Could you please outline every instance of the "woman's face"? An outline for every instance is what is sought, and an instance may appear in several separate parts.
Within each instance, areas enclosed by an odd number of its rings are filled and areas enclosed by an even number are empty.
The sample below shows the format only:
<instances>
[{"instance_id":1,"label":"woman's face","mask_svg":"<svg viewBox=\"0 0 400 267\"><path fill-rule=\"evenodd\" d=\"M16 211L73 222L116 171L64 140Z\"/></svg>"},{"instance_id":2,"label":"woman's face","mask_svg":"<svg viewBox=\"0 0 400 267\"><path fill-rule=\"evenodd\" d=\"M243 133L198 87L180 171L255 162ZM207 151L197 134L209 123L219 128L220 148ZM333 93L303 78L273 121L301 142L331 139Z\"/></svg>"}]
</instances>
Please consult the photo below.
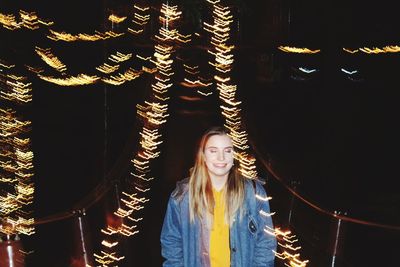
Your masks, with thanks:
<instances>
[{"instance_id":1,"label":"woman's face","mask_svg":"<svg viewBox=\"0 0 400 267\"><path fill-rule=\"evenodd\" d=\"M233 146L232 141L230 137L226 135L212 135L206 143L204 151L205 161L209 174L213 178L227 178L229 172L233 165L234 159L233 154L234 156Z\"/></svg>"}]
</instances>

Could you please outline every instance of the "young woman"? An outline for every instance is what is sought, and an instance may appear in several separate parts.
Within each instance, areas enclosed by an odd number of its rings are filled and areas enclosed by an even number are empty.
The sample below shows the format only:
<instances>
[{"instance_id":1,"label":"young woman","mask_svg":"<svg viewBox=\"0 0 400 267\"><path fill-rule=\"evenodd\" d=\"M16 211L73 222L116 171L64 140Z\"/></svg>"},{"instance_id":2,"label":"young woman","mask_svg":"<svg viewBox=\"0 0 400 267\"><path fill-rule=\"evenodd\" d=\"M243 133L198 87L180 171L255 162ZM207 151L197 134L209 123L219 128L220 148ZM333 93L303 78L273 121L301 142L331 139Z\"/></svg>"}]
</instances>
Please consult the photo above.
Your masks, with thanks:
<instances>
[{"instance_id":1,"label":"young woman","mask_svg":"<svg viewBox=\"0 0 400 267\"><path fill-rule=\"evenodd\" d=\"M274 236L267 233L264 229L273 228L269 206L264 188L259 181L247 179L240 175L237 168L232 141L224 128L217 127L209 130L202 136L198 150L194 166L191 170L190 177L179 182L169 200L161 234L161 241L162 255L165 259L163 266L208 267L254 267L258 266L269 267L274 266L274 251L276 251L276 240Z\"/></svg>"}]
</instances>

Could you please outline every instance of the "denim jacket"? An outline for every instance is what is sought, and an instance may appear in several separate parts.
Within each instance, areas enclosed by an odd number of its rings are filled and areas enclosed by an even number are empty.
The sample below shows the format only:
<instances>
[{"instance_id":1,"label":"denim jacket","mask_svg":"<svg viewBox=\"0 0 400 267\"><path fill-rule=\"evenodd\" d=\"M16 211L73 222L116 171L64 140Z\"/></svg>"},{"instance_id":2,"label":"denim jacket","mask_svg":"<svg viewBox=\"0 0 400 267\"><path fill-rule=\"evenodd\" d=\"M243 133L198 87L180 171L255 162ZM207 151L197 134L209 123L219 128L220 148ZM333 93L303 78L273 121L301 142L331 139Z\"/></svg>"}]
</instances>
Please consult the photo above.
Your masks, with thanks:
<instances>
[{"instance_id":1,"label":"denim jacket","mask_svg":"<svg viewBox=\"0 0 400 267\"><path fill-rule=\"evenodd\" d=\"M230 229L230 245L231 267L274 267L274 251L276 251L276 237L263 230L273 227L272 219L269 215L270 211L268 200L266 200L266 193L263 187L259 181L251 181L246 179L245 190L244 208L241 219L238 211ZM210 266L209 253L209 230L205 223L198 219L191 223L189 216L189 207L188 178L178 182L176 188L170 197L161 233L161 249L162 255L165 259L163 267L206 267Z\"/></svg>"}]
</instances>

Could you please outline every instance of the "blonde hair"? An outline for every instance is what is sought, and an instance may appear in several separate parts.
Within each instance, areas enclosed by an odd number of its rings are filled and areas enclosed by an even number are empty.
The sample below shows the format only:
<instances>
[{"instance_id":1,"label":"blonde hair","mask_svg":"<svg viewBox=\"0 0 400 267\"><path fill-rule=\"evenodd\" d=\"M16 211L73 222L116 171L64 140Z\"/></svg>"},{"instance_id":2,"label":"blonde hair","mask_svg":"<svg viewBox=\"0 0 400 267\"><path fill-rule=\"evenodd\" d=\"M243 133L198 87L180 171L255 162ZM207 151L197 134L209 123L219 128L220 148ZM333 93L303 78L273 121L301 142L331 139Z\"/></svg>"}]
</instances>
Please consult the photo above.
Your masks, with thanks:
<instances>
[{"instance_id":1,"label":"blonde hair","mask_svg":"<svg viewBox=\"0 0 400 267\"><path fill-rule=\"evenodd\" d=\"M207 142L211 136L218 135L225 135L229 136L227 131L221 127L214 127L205 132L200 141L196 156L194 165L191 169L189 183L189 205L190 221L194 222L195 217L209 219L208 216L213 214L214 204L215 204L212 190L212 186L207 167L205 163L205 157L204 152ZM234 158L234 164L229 173L227 182L225 186L225 194L224 192L226 206L225 213L225 218L227 222L232 223L236 212L241 211L241 207L244 199L244 177L242 177L237 169L238 164Z\"/></svg>"}]
</instances>

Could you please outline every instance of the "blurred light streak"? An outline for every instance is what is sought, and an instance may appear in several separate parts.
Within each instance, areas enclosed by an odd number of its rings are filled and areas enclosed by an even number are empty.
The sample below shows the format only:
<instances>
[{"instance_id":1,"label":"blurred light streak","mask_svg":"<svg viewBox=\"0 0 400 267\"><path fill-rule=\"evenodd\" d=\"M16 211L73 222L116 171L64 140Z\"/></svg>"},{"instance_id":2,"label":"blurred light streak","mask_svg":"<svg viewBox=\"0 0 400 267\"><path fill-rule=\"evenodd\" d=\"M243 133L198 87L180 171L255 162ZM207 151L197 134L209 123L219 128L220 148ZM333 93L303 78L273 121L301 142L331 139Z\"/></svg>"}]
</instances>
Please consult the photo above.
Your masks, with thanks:
<instances>
[{"instance_id":1,"label":"blurred light streak","mask_svg":"<svg viewBox=\"0 0 400 267\"><path fill-rule=\"evenodd\" d=\"M34 194L34 185L32 181L33 175L33 153L31 150L30 132L31 128L31 121L25 119L22 112L17 111L17 107L32 103L32 92L31 83L27 81L27 77L18 75L11 72L15 66L0 59L0 81L2 106L0 109L0 233L7 235L31 235L35 233L33 214L31 210Z\"/></svg>"},{"instance_id":2,"label":"blurred light streak","mask_svg":"<svg viewBox=\"0 0 400 267\"><path fill-rule=\"evenodd\" d=\"M207 92L203 92L199 90L197 90L198 93L202 95L207 97L208 96L212 95L213 93L212 92L208 92L207 94Z\"/></svg>"},{"instance_id":3,"label":"blurred light streak","mask_svg":"<svg viewBox=\"0 0 400 267\"><path fill-rule=\"evenodd\" d=\"M230 74L234 60L232 51L235 47L229 43L231 30L230 25L234 21L229 8L222 6L221 1L213 1L207 0L212 4L213 12L213 23L204 23L204 29L211 34L210 44L214 47L207 52L214 57L214 61L208 63L215 68L216 73L214 77L221 102L221 113L225 119L225 127L229 130L235 150L235 157L239 162L239 171L246 177L250 179L257 179L257 173L255 164L256 158L248 153L249 148L246 130L242 128L241 110L240 106L241 102L236 99L236 93L237 87L232 81ZM296 236L290 236L291 231L281 231L277 226L274 230L265 226L264 232L277 237L279 246L284 252L287 257L284 265L303 264L307 263L297 260L299 255L288 252L288 250L299 250L301 247L293 247L294 242L285 243L285 240L293 241ZM298 49L287 47L280 47L281 50L286 52L307 53L316 53L320 50ZM260 201L267 201L272 198L256 195L256 199ZM260 209L259 216L272 216L274 213L269 214ZM279 257L278 253L274 253Z\"/></svg>"},{"instance_id":4,"label":"blurred light streak","mask_svg":"<svg viewBox=\"0 0 400 267\"><path fill-rule=\"evenodd\" d=\"M19 17L20 21L18 22L14 14L6 14L0 13L0 24L5 28L9 30L15 30L23 28L21 27L31 30L35 30L39 29L39 24L41 24L45 26L50 26L54 24L52 21L47 21L38 17L35 12L28 12L21 10L19 12Z\"/></svg>"},{"instance_id":5,"label":"blurred light streak","mask_svg":"<svg viewBox=\"0 0 400 267\"><path fill-rule=\"evenodd\" d=\"M386 46L382 48L372 47L374 48L362 47L364 48L359 48L359 50L365 53L369 54L373 54L390 53L396 53L400 52L400 47L398 46Z\"/></svg>"},{"instance_id":6,"label":"blurred light streak","mask_svg":"<svg viewBox=\"0 0 400 267\"><path fill-rule=\"evenodd\" d=\"M169 89L173 84L170 79L173 74L172 67L173 61L172 54L175 50L172 44L176 41L181 41L181 36L177 30L173 29L174 23L180 16L181 12L178 11L176 6L162 5L160 20L162 26L159 31L159 34L155 36L157 43L154 48L154 53L153 58L149 58L138 56L136 57L154 64L155 68L142 67L142 71L147 71L154 75L154 80L151 86L151 93L148 100L144 101L144 104L137 104L137 113L143 124L140 134L140 146L137 153L131 161L133 165L133 170L131 173L132 181L132 185L122 192L120 200L120 207L112 214L127 223L122 223L116 227L108 226L101 232L105 234L105 238L102 242L102 250L100 255L94 254L96 262L104 266L117 265L119 261L124 257L117 257L116 233L125 236L130 236L138 233L137 224L143 218L137 218L136 212L144 208L144 204L150 200L145 194L151 190L150 181L154 179L151 175L151 164L160 154L159 146L163 143L162 136L159 132L160 127L167 121L168 115L168 95ZM122 60L128 55L119 54L118 58ZM110 57L109 60L119 60L114 57ZM149 11L146 9L137 9L140 11Z\"/></svg>"},{"instance_id":7,"label":"blurred light streak","mask_svg":"<svg viewBox=\"0 0 400 267\"><path fill-rule=\"evenodd\" d=\"M346 48L342 48L343 50L343 51L353 54L359 52L359 49L354 49L354 50Z\"/></svg>"},{"instance_id":8,"label":"blurred light streak","mask_svg":"<svg viewBox=\"0 0 400 267\"><path fill-rule=\"evenodd\" d=\"M341 68L341 71L347 74L352 75L358 73L358 71L356 70L352 70L354 71L347 70L343 68Z\"/></svg>"},{"instance_id":9,"label":"blurred light streak","mask_svg":"<svg viewBox=\"0 0 400 267\"><path fill-rule=\"evenodd\" d=\"M311 73L318 71L317 69L310 69L302 67L299 67L298 69L303 72L308 74Z\"/></svg>"},{"instance_id":10,"label":"blurred light streak","mask_svg":"<svg viewBox=\"0 0 400 267\"><path fill-rule=\"evenodd\" d=\"M108 20L112 22L112 23L116 23L117 24L121 23L126 20L127 17L121 17L114 14L111 14L108 18Z\"/></svg>"},{"instance_id":11,"label":"blurred light streak","mask_svg":"<svg viewBox=\"0 0 400 267\"><path fill-rule=\"evenodd\" d=\"M112 73L119 69L120 67L120 65L116 64L118 65L110 65L106 63L105 63L100 66L96 67L97 70L103 73L108 74Z\"/></svg>"},{"instance_id":12,"label":"blurred light streak","mask_svg":"<svg viewBox=\"0 0 400 267\"><path fill-rule=\"evenodd\" d=\"M302 48L286 46L279 46L278 49L284 52L291 53L311 54L315 54L320 52L322 50L316 49L317 50L312 50L308 48Z\"/></svg>"},{"instance_id":13,"label":"blurred light streak","mask_svg":"<svg viewBox=\"0 0 400 267\"><path fill-rule=\"evenodd\" d=\"M68 42L81 41L94 41L105 40L111 38L116 38L121 36L125 34L123 33L116 33L112 31L106 31L105 33L101 33L97 31L93 34L80 33L78 34L72 34L64 32L60 32L53 30L50 29L50 35L47 35L47 39L48 38L54 41L64 41Z\"/></svg>"},{"instance_id":14,"label":"blurred light streak","mask_svg":"<svg viewBox=\"0 0 400 267\"><path fill-rule=\"evenodd\" d=\"M84 74L79 74L76 76L71 76L64 78L53 78L55 77L41 75L39 74L38 76L39 78L48 82L56 84L62 86L76 86L93 84L100 79L99 77L94 75L92 76Z\"/></svg>"},{"instance_id":15,"label":"blurred light streak","mask_svg":"<svg viewBox=\"0 0 400 267\"><path fill-rule=\"evenodd\" d=\"M35 52L41 57L41 59L51 67L55 69L60 72L63 72L67 70L67 69L66 65L61 62L51 51L50 48L44 49L36 46L35 48Z\"/></svg>"},{"instance_id":16,"label":"blurred light streak","mask_svg":"<svg viewBox=\"0 0 400 267\"><path fill-rule=\"evenodd\" d=\"M136 4L134 4L134 13L132 21L134 25L133 24L133 28L129 27L128 27L127 31L131 33L136 35L144 32L146 26L150 20L150 16L149 11L150 13L150 8L148 7L142 7Z\"/></svg>"}]
</instances>

